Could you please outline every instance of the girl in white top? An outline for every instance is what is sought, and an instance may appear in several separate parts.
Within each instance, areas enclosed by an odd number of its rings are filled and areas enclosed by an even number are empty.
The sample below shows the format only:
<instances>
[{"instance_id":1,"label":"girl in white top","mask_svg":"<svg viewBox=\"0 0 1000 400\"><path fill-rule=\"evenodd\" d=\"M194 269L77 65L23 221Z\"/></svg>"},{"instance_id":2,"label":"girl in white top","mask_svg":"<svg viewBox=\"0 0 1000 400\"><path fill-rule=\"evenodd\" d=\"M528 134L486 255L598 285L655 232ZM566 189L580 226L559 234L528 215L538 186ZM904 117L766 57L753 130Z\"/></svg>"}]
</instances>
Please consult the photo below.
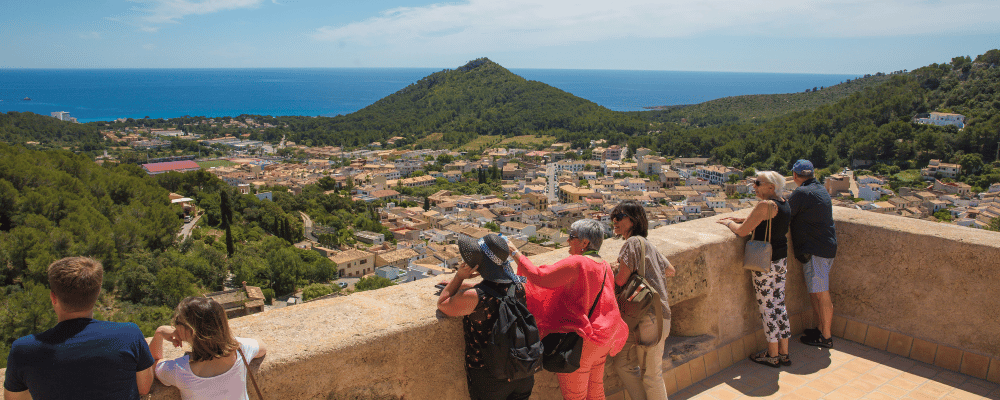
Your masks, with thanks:
<instances>
[{"instance_id":1,"label":"girl in white top","mask_svg":"<svg viewBox=\"0 0 1000 400\"><path fill-rule=\"evenodd\" d=\"M157 378L165 385L178 387L184 400L203 399L217 399L250 400L246 388L247 370L241 357L245 356L247 361L264 356L266 352L265 347L255 339L237 338L232 335L224 309L217 301L203 297L188 297L181 301L176 310L171 326L162 326L157 329L150 344L151 353L156 361L155 372ZM163 340L171 342L177 348L184 342L190 343L192 351L177 359L163 360Z\"/></svg>"}]
</instances>

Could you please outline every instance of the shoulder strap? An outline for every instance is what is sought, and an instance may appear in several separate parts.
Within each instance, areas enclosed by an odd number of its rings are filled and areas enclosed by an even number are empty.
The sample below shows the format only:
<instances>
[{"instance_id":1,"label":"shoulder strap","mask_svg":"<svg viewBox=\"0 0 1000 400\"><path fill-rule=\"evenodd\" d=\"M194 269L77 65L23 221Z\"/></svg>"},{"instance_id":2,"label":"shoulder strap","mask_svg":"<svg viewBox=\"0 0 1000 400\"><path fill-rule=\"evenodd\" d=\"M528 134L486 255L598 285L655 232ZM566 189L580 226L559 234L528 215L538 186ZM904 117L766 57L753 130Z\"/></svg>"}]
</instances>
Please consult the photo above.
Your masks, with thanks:
<instances>
[{"instance_id":1,"label":"shoulder strap","mask_svg":"<svg viewBox=\"0 0 1000 400\"><path fill-rule=\"evenodd\" d=\"M602 295L603 291L604 284L606 283L607 273L606 267L603 271L604 278L600 287L600 289L588 314L588 320L590 319L595 309L598 302Z\"/></svg>"},{"instance_id":2,"label":"shoulder strap","mask_svg":"<svg viewBox=\"0 0 1000 400\"><path fill-rule=\"evenodd\" d=\"M646 247L647 243L645 238L638 235L640 243L640 258L639 262L642 264L640 266L641 270L640 274L644 277L646 276L645 272L646 262Z\"/></svg>"},{"instance_id":3,"label":"shoulder strap","mask_svg":"<svg viewBox=\"0 0 1000 400\"><path fill-rule=\"evenodd\" d=\"M768 220L767 218L766 237L766 241L770 243L771 235L771 231L772 221L774 217L770 216L770 207L772 202L768 200L765 200L768 209L767 212Z\"/></svg>"},{"instance_id":4,"label":"shoulder strap","mask_svg":"<svg viewBox=\"0 0 1000 400\"><path fill-rule=\"evenodd\" d=\"M253 374L250 368L247 360L244 354L241 349L241 346L238 346L237 349L245 366L247 371L247 375L249 376L257 394L259 399L263 400L264 398L257 384Z\"/></svg>"},{"instance_id":5,"label":"shoulder strap","mask_svg":"<svg viewBox=\"0 0 1000 400\"><path fill-rule=\"evenodd\" d=\"M661 337L663 328L662 305L660 297L663 295L655 291L654 290L655 295L653 303L654 311L657 317L657 337ZM640 241L641 265L642 271L641 275L645 280L645 269L646 263L645 250L648 243L644 237L640 236Z\"/></svg>"}]
</instances>

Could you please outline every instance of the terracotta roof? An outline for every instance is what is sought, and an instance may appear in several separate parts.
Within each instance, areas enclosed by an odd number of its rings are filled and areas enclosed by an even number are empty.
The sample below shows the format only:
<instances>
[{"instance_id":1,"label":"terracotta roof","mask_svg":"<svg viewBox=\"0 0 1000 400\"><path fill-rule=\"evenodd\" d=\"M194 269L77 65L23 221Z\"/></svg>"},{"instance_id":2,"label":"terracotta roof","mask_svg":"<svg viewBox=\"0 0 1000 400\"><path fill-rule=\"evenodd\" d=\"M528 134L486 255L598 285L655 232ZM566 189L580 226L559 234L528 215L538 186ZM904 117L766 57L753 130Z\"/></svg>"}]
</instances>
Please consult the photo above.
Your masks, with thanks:
<instances>
[{"instance_id":1,"label":"terracotta roof","mask_svg":"<svg viewBox=\"0 0 1000 400\"><path fill-rule=\"evenodd\" d=\"M149 172L152 173L164 172L176 170L199 169L199 165L193 161L186 160L184 161L179 161L155 163L144 164L141 166Z\"/></svg>"}]
</instances>

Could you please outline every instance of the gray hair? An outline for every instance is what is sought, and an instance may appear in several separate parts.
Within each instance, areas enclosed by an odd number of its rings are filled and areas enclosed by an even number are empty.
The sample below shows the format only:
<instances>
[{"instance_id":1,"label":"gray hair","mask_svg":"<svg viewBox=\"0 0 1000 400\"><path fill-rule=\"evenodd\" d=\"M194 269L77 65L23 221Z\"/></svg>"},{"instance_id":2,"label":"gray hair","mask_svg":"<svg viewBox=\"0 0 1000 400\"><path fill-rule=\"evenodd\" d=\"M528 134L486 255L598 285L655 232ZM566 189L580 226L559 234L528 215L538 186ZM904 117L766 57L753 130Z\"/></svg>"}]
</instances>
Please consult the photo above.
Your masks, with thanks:
<instances>
[{"instance_id":1,"label":"gray hair","mask_svg":"<svg viewBox=\"0 0 1000 400\"><path fill-rule=\"evenodd\" d=\"M570 227L569 232L582 240L588 240L589 242L588 247L584 251L594 250L595 251L599 251L603 242L604 236L604 229L600 222L593 219L581 219L572 223Z\"/></svg>"}]
</instances>

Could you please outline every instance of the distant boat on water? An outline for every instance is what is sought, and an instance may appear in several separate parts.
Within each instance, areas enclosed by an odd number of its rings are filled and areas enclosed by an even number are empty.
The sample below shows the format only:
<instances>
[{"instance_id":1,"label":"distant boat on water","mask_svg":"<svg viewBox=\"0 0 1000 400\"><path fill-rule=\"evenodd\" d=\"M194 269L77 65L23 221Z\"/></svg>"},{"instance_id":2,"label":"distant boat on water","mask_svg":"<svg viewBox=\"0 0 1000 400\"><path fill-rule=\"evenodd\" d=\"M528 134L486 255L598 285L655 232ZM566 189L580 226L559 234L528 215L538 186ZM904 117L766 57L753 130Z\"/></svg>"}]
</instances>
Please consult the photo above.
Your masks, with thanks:
<instances>
[{"instance_id":1,"label":"distant boat on water","mask_svg":"<svg viewBox=\"0 0 1000 400\"><path fill-rule=\"evenodd\" d=\"M31 101L31 98L30 97L26 97L22 100L27 101Z\"/></svg>"}]
</instances>

